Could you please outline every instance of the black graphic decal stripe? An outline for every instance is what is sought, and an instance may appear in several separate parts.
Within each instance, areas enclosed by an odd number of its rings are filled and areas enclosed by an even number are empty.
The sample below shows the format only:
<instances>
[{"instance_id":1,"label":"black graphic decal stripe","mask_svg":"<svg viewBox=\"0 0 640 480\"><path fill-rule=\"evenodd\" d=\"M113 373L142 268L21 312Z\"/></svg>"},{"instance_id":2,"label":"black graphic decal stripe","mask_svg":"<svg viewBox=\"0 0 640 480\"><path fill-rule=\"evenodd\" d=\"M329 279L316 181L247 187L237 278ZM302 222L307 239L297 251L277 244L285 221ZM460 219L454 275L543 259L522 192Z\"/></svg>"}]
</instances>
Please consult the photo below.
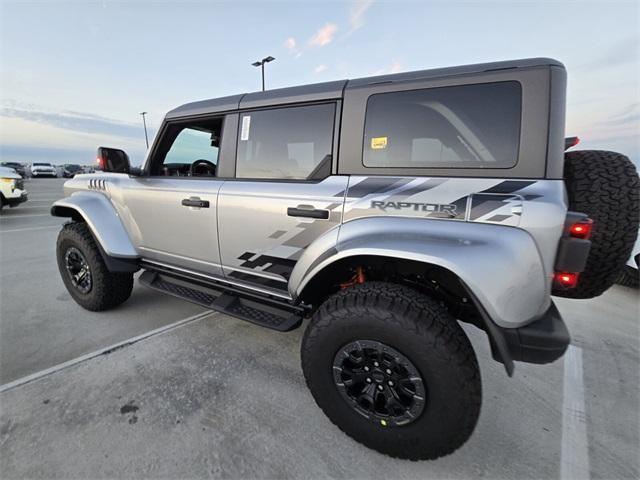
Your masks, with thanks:
<instances>
[{"instance_id":1,"label":"black graphic decal stripe","mask_svg":"<svg viewBox=\"0 0 640 480\"><path fill-rule=\"evenodd\" d=\"M253 269L260 267L266 267L261 270L263 271L272 273L283 277L288 280L291 273L296 262L295 260L267 255L260 255L251 261L250 259L257 254L249 252L245 252L237 259L244 260L244 262L240 264L241 267Z\"/></svg>"},{"instance_id":2,"label":"black graphic decal stripe","mask_svg":"<svg viewBox=\"0 0 640 480\"><path fill-rule=\"evenodd\" d=\"M414 178L380 177L369 177L364 180L351 187L348 188L347 195L350 198L362 198L368 195L375 194L382 194L393 190L412 181Z\"/></svg>"},{"instance_id":3,"label":"black graphic decal stripe","mask_svg":"<svg viewBox=\"0 0 640 480\"><path fill-rule=\"evenodd\" d=\"M495 195L482 194L482 196L473 197L470 215L470 220L476 220L481 217L510 203L509 200L519 200L517 196Z\"/></svg>"},{"instance_id":4,"label":"black graphic decal stripe","mask_svg":"<svg viewBox=\"0 0 640 480\"><path fill-rule=\"evenodd\" d=\"M479 193L488 193L505 194L514 193L531 185L537 182L535 181L509 180L508 181L504 181Z\"/></svg>"},{"instance_id":5,"label":"black graphic decal stripe","mask_svg":"<svg viewBox=\"0 0 640 480\"><path fill-rule=\"evenodd\" d=\"M432 178L423 181L417 185L411 187L405 190L399 192L386 199L387 202L399 201L403 201L407 199L407 198L416 194L422 193L432 189L442 184L448 180L446 179L436 178Z\"/></svg>"},{"instance_id":6,"label":"black graphic decal stripe","mask_svg":"<svg viewBox=\"0 0 640 480\"><path fill-rule=\"evenodd\" d=\"M485 221L492 222L501 222L509 218L511 218L511 215L495 215Z\"/></svg>"}]
</instances>

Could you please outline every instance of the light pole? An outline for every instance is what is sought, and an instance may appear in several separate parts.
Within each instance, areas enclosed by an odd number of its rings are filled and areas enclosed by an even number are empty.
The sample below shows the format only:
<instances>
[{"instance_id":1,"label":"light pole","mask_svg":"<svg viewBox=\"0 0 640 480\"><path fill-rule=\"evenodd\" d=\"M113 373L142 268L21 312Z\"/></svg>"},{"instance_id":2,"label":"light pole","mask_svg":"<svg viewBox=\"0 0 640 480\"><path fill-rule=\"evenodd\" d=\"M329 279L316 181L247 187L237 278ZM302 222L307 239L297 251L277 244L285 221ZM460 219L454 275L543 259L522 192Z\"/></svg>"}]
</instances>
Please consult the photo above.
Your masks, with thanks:
<instances>
[{"instance_id":1,"label":"light pole","mask_svg":"<svg viewBox=\"0 0 640 480\"><path fill-rule=\"evenodd\" d=\"M276 59L272 56L268 56L259 61L252 63L252 66L259 67L261 67L262 81L262 91L265 91L265 83L264 68L264 64L272 61Z\"/></svg>"},{"instance_id":2,"label":"light pole","mask_svg":"<svg viewBox=\"0 0 640 480\"><path fill-rule=\"evenodd\" d=\"M149 146L148 139L146 123L145 116L147 114L146 110L145 112L141 112L140 115L142 116L144 128L146 145L148 151Z\"/></svg>"}]
</instances>

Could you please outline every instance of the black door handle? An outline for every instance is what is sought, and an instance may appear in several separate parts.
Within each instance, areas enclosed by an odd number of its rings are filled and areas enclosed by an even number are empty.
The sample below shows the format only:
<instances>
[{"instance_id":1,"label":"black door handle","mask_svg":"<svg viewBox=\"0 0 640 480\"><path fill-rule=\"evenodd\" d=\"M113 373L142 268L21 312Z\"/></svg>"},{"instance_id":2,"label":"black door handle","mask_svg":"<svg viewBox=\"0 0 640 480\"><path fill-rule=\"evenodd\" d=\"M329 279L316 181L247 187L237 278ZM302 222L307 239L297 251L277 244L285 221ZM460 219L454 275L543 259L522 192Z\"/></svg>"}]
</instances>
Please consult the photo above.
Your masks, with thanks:
<instances>
[{"instance_id":1,"label":"black door handle","mask_svg":"<svg viewBox=\"0 0 640 480\"><path fill-rule=\"evenodd\" d=\"M287 215L294 217L303 217L321 219L329 219L329 210L313 209L305 209L293 207L289 207L287 210Z\"/></svg>"},{"instance_id":2,"label":"black door handle","mask_svg":"<svg viewBox=\"0 0 640 480\"><path fill-rule=\"evenodd\" d=\"M206 200L202 200L196 197L192 197L187 199L183 199L181 202L182 206L193 207L205 208L209 208L210 206L210 202Z\"/></svg>"}]
</instances>

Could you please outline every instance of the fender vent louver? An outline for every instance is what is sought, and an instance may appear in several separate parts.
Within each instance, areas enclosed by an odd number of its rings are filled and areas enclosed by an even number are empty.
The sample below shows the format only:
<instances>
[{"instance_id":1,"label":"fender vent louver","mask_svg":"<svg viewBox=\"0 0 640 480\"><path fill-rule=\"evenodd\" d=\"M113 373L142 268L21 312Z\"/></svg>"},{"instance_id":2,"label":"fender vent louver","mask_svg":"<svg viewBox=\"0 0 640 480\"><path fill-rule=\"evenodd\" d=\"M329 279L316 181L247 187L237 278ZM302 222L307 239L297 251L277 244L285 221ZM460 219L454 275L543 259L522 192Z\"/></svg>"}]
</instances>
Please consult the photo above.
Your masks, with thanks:
<instances>
[{"instance_id":1,"label":"fender vent louver","mask_svg":"<svg viewBox=\"0 0 640 480\"><path fill-rule=\"evenodd\" d=\"M88 184L88 188L94 190L101 190L105 191L106 189L106 180L100 179L90 179Z\"/></svg>"}]
</instances>

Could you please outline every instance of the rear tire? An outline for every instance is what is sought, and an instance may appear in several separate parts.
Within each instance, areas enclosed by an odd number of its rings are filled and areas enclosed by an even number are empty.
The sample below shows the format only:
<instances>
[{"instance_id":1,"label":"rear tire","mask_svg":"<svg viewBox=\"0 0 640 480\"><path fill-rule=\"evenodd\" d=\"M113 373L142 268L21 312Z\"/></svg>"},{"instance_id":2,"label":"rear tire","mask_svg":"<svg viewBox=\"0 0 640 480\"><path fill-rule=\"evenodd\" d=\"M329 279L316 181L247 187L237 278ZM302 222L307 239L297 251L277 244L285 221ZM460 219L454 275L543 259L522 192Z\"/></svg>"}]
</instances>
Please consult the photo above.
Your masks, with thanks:
<instances>
[{"instance_id":1,"label":"rear tire","mask_svg":"<svg viewBox=\"0 0 640 480\"><path fill-rule=\"evenodd\" d=\"M86 223L72 222L64 225L58 237L57 244L57 263L63 281L72 298L82 307L91 311L104 311L115 307L126 301L132 292L133 284L133 273L113 273L108 270L105 264L100 251L90 230Z\"/></svg>"},{"instance_id":2,"label":"rear tire","mask_svg":"<svg viewBox=\"0 0 640 480\"><path fill-rule=\"evenodd\" d=\"M640 271L631 267L627 265L620 273L616 282L620 285L628 287L637 289L640 285Z\"/></svg>"},{"instance_id":3,"label":"rear tire","mask_svg":"<svg viewBox=\"0 0 640 480\"><path fill-rule=\"evenodd\" d=\"M330 297L315 313L305 333L302 343L302 366L307 384L318 405L335 425L358 442L387 455L413 460L434 459L451 453L463 445L473 432L479 416L481 403L481 382L478 364L469 340L458 324L438 302L407 287L383 282L368 282L342 291ZM401 415L402 411L389 414L383 406L389 379L405 386L399 393L407 388L425 396L422 402L420 396L411 398L421 405L409 404L412 419ZM357 365L359 384L348 381L357 377L355 373L343 381L345 365L335 367L342 357L347 364L353 358L344 352L361 345L362 354L352 354L369 363ZM372 378L363 378L365 366L372 362L371 358L384 358L381 368L369 366ZM398 374L403 371L404 366L419 378L413 385ZM373 395L373 402L359 402L362 397L361 388ZM381 357L375 354L376 348L385 350Z\"/></svg>"},{"instance_id":4,"label":"rear tire","mask_svg":"<svg viewBox=\"0 0 640 480\"><path fill-rule=\"evenodd\" d=\"M569 200L569 210L587 214L594 222L591 248L585 269L580 275L579 283L574 289L563 291L562 296L573 298L592 298L600 295L614 284L631 253L638 231L640 211L640 183L635 166L626 156L614 152L600 151L573 151L565 154L565 179Z\"/></svg>"}]
</instances>

